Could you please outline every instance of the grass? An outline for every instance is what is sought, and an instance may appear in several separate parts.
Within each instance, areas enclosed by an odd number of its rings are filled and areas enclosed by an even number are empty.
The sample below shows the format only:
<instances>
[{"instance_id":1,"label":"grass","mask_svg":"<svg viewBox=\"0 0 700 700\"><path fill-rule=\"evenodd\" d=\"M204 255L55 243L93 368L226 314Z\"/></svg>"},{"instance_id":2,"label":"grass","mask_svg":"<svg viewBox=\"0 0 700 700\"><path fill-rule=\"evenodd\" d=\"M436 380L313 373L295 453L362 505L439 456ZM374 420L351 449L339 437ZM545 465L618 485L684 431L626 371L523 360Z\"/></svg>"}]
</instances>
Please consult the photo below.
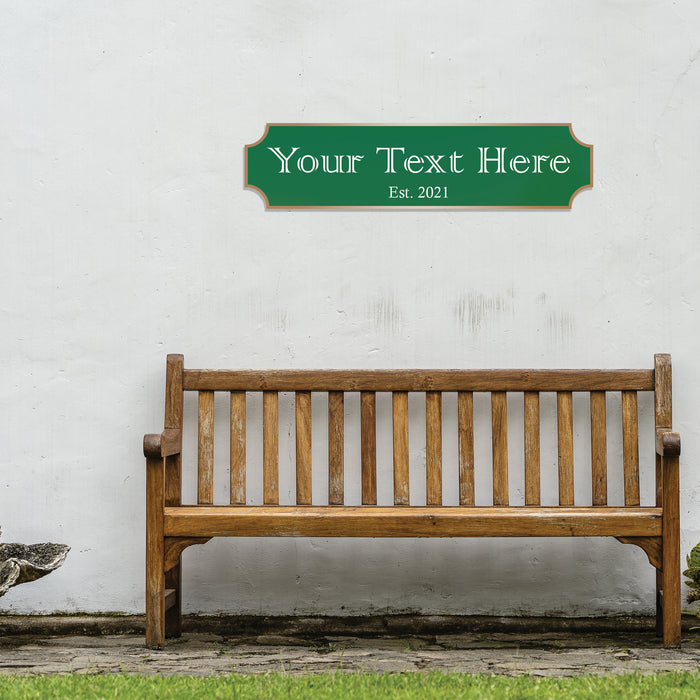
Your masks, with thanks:
<instances>
[{"instance_id":1,"label":"grass","mask_svg":"<svg viewBox=\"0 0 700 700\"><path fill-rule=\"evenodd\" d=\"M520 699L547 700L551 698L579 699L640 698L700 698L700 672L678 672L652 675L630 674L619 676L588 676L559 679L522 676L513 678L451 673L431 672L430 673L366 674L327 673L315 675L295 676L273 673L258 676L234 674L228 676L199 678L188 676L180 677L120 675L78 675L31 677L8 676L0 677L0 697L4 700L23 700L36 698L41 700L131 698L182 700L194 698L220 699L309 698L315 700L364 700L368 698L418 698L425 700L437 698Z\"/></svg>"}]
</instances>

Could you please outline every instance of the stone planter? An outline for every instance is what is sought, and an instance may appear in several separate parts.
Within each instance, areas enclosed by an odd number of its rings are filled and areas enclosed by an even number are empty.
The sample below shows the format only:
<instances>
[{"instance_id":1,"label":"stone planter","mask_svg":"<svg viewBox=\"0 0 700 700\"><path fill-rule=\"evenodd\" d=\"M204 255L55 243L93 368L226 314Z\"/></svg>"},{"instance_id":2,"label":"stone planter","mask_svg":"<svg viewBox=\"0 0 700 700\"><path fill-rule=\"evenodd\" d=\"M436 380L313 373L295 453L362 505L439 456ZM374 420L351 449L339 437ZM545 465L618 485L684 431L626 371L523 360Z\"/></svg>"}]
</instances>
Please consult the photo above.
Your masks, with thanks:
<instances>
[{"instance_id":1,"label":"stone planter","mask_svg":"<svg viewBox=\"0 0 700 700\"><path fill-rule=\"evenodd\" d=\"M0 547L0 598L12 587L19 584L36 580L55 570L63 564L70 549L67 545L52 543L43 543L28 545L13 543L2 543Z\"/></svg>"}]
</instances>

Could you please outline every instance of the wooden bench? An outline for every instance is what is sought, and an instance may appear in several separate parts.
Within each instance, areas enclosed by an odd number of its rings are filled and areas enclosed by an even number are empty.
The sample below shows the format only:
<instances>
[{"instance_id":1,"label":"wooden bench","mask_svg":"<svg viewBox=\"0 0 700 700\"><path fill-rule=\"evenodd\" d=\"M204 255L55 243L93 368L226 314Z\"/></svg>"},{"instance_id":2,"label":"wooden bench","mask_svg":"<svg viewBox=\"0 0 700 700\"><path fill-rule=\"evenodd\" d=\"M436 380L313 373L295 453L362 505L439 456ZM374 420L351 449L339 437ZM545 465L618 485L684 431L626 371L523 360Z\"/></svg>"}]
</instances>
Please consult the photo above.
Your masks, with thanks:
<instances>
[{"instance_id":1,"label":"wooden bench","mask_svg":"<svg viewBox=\"0 0 700 700\"><path fill-rule=\"evenodd\" d=\"M167 356L164 432L144 436L144 451L147 461L146 645L160 649L166 637L181 634L181 552L187 547L220 536L383 537L546 537L609 536L642 548L657 571L657 631L666 647L680 646L679 435L671 431L671 356L655 355L654 369L590 370L233 370L185 369L182 355ZM474 392L490 393L493 486L492 505L475 506L474 457ZM293 392L296 431L295 492L295 505L279 504L278 392ZM311 420L311 392L328 392L328 500L323 505L312 503ZM637 392L653 392L655 420L655 505L640 506ZM425 396L425 504L409 503L408 392L419 392ZM213 505L214 392L225 392L230 405L230 504ZM246 392L262 392L262 505L251 505L246 496ZM361 479L362 505L344 505L344 405L346 392L360 392L361 459L347 473ZM590 460L576 466L588 471L593 491L582 506L574 503L574 470L573 391L589 395L590 411ZM197 504L182 504L183 392L198 392ZM607 392L617 392L622 418L622 457L617 476L624 476L624 505L608 505L608 477L606 414ZM509 505L507 392L516 392L523 426L524 505ZM540 433L548 429L557 436L558 505L540 505ZM393 465L377 464L377 427L376 392L392 394L393 436ZM442 430L457 431L458 482L447 488L458 489L459 505L442 505ZM377 505L377 469L393 469L393 505ZM540 422L540 393L555 392L557 419L550 428ZM442 425L442 392L456 392L457 424Z\"/></svg>"}]
</instances>

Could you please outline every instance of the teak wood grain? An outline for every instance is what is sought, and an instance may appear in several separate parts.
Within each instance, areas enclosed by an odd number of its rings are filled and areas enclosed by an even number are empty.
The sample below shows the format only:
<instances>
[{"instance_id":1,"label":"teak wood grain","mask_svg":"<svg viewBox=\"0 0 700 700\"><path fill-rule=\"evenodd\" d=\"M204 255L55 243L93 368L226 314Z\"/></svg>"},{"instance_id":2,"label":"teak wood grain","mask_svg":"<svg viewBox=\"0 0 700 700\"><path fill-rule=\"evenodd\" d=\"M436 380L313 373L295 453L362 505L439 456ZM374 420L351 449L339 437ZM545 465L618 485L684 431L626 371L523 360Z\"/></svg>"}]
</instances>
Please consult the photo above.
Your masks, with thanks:
<instances>
[{"instance_id":1,"label":"teak wood grain","mask_svg":"<svg viewBox=\"0 0 700 700\"><path fill-rule=\"evenodd\" d=\"M344 501L344 393L339 391L331 391L328 395L328 417L329 425L328 430L329 460L329 505L342 505Z\"/></svg>"},{"instance_id":2,"label":"teak wood grain","mask_svg":"<svg viewBox=\"0 0 700 700\"><path fill-rule=\"evenodd\" d=\"M180 447L181 441L181 430L171 429L166 429L163 434L165 443L161 455L164 459L165 467L165 477L164 496L166 505L178 505L181 503L182 481L182 473ZM177 437L172 440L174 444L168 445L165 436L169 433L177 433Z\"/></svg>"},{"instance_id":3,"label":"teak wood grain","mask_svg":"<svg viewBox=\"0 0 700 700\"><path fill-rule=\"evenodd\" d=\"M408 392L401 391L392 393L393 433L393 463L394 485L394 505L409 505L409 431L408 408Z\"/></svg>"},{"instance_id":4,"label":"teak wood grain","mask_svg":"<svg viewBox=\"0 0 700 700\"><path fill-rule=\"evenodd\" d=\"M148 647L161 648L166 636L180 635L182 596L181 551L217 536L401 537L437 537L606 536L641 547L657 571L657 629L667 647L680 645L679 435L672 430L671 356L658 354L652 370L198 370L185 368L182 355L167 356L164 432L144 436L146 463L146 635ZM214 392L230 392L230 505L213 506L214 462ZM280 505L280 450L278 392L295 392L296 505ZM328 505L312 505L312 392L328 392ZM639 391L654 393L655 437L655 506L640 506L640 474L638 400ZM183 391L198 391L197 505L182 505ZM509 504L508 402L508 392L523 392L523 454L524 480L524 506ZM426 505L410 505L409 443L421 429L409 422L409 391L425 394L425 451ZM487 451L489 414L475 416L474 392L489 393L493 494L478 494L475 479L475 446ZM559 506L541 506L541 439L552 441L557 430ZM377 469L392 470L392 465L377 465L377 432L392 430L394 506L377 505ZM246 392L262 392L262 465L246 462L246 431L261 429L259 425L246 426ZM345 395L348 391L360 393L360 465L345 463ZM622 404L622 459L608 460L606 392L620 392ZM574 459L574 437L586 434L572 408L576 391L590 395L590 461L585 450ZM443 483L443 431L457 441L458 483ZM591 506L574 506L574 470L591 473ZM246 472L262 468L263 505L246 504ZM624 481L624 506L607 506L608 473ZM376 392L392 393L392 421L377 421ZM346 481L361 478L362 506L344 505ZM457 393L457 425L443 421L443 392ZM540 408L540 393L556 392L558 413L554 424ZM443 506L443 486L446 494L458 489L459 506ZM517 425L519 407L511 401Z\"/></svg>"},{"instance_id":5,"label":"teak wood grain","mask_svg":"<svg viewBox=\"0 0 700 700\"><path fill-rule=\"evenodd\" d=\"M162 459L148 457L146 464L146 611L146 645L153 647L162 647L165 634L165 580L164 557L164 467Z\"/></svg>"},{"instance_id":6,"label":"teak wood grain","mask_svg":"<svg viewBox=\"0 0 700 700\"><path fill-rule=\"evenodd\" d=\"M528 507L386 506L336 506L284 507L248 506L236 509L236 517L232 519L230 509L225 506L185 506L175 509L165 509L164 529L167 536L191 535L204 537L221 536L422 537L580 536L661 536L661 509L653 508Z\"/></svg>"},{"instance_id":7,"label":"teak wood grain","mask_svg":"<svg viewBox=\"0 0 700 700\"><path fill-rule=\"evenodd\" d=\"M427 505L440 505L442 501L442 396L440 392L431 391L426 393L426 499Z\"/></svg>"},{"instance_id":8,"label":"teak wood grain","mask_svg":"<svg viewBox=\"0 0 700 700\"><path fill-rule=\"evenodd\" d=\"M263 391L263 502L267 505L279 504L279 444L278 421L278 393L274 391Z\"/></svg>"},{"instance_id":9,"label":"teak wood grain","mask_svg":"<svg viewBox=\"0 0 700 700\"><path fill-rule=\"evenodd\" d=\"M559 503L565 506L574 505L574 466L573 443L573 414L572 393L568 391L559 391L557 396L558 444Z\"/></svg>"},{"instance_id":10,"label":"teak wood grain","mask_svg":"<svg viewBox=\"0 0 700 700\"><path fill-rule=\"evenodd\" d=\"M246 393L241 391L232 391L230 395L230 504L235 505L244 505L246 501Z\"/></svg>"},{"instance_id":11,"label":"teak wood grain","mask_svg":"<svg viewBox=\"0 0 700 700\"><path fill-rule=\"evenodd\" d=\"M311 392L305 391L296 391L295 396L296 453L296 504L301 505L310 505L312 501L312 431Z\"/></svg>"},{"instance_id":12,"label":"teak wood grain","mask_svg":"<svg viewBox=\"0 0 700 700\"><path fill-rule=\"evenodd\" d=\"M663 551L662 587L663 613L663 636L665 646L680 646L681 638L681 628L680 624L681 608L680 577L681 572L680 559L680 525L679 460L678 455L669 457L661 457L662 467L663 489L662 507L663 511L662 529Z\"/></svg>"},{"instance_id":13,"label":"teak wood grain","mask_svg":"<svg viewBox=\"0 0 700 700\"><path fill-rule=\"evenodd\" d=\"M465 506L473 506L475 502L474 471L474 434L473 411L473 393L469 391L459 391L458 396L458 441L459 463L459 504Z\"/></svg>"},{"instance_id":14,"label":"teak wood grain","mask_svg":"<svg viewBox=\"0 0 700 700\"><path fill-rule=\"evenodd\" d=\"M364 390L361 394L361 462L362 484L362 505L376 505L377 501L376 440L376 393Z\"/></svg>"},{"instance_id":15,"label":"teak wood grain","mask_svg":"<svg viewBox=\"0 0 700 700\"><path fill-rule=\"evenodd\" d=\"M672 372L670 354L656 354L654 360L654 388L655 430L658 437L659 430L670 430L672 423ZM674 641L673 646L675 646L676 637L680 635L680 625L677 632L667 630L668 616L667 610L675 606L675 597L664 598L663 592L669 567L664 567L656 573L656 598L657 604L656 627L657 635L663 635L665 646L669 635ZM655 484L656 506L662 506L664 502L664 458L657 448L655 460Z\"/></svg>"},{"instance_id":16,"label":"teak wood grain","mask_svg":"<svg viewBox=\"0 0 700 700\"><path fill-rule=\"evenodd\" d=\"M493 502L494 506L507 505L509 501L508 482L508 456L507 433L507 397L505 392L491 392L492 408L492 447L493 469Z\"/></svg>"},{"instance_id":17,"label":"teak wood grain","mask_svg":"<svg viewBox=\"0 0 700 700\"><path fill-rule=\"evenodd\" d=\"M540 505L540 411L539 392L524 392L524 453L525 469L525 505Z\"/></svg>"},{"instance_id":18,"label":"teak wood grain","mask_svg":"<svg viewBox=\"0 0 700 700\"><path fill-rule=\"evenodd\" d=\"M166 365L166 386L164 428L161 438L160 452L164 460L164 482L163 487L165 506L177 506L181 504L182 482L182 464L181 455L183 412L183 384L184 357L180 355L168 355ZM171 568L164 567L165 573L163 578L159 579L170 593L158 601L163 607L162 618L165 630L170 634L177 636L181 631L181 568L179 558ZM153 637L153 629L148 634Z\"/></svg>"},{"instance_id":19,"label":"teak wood grain","mask_svg":"<svg viewBox=\"0 0 700 700\"><path fill-rule=\"evenodd\" d=\"M670 429L672 425L672 403L671 399L672 389L672 372L670 355L666 354L657 354L655 357L654 382L655 402L655 422L656 428L663 428ZM633 390L630 386L629 390Z\"/></svg>"},{"instance_id":20,"label":"teak wood grain","mask_svg":"<svg viewBox=\"0 0 700 700\"><path fill-rule=\"evenodd\" d=\"M173 428L178 429L182 427L183 413L183 388L184 356L180 354L172 354L167 356L166 367L166 388L164 428Z\"/></svg>"},{"instance_id":21,"label":"teak wood grain","mask_svg":"<svg viewBox=\"0 0 700 700\"><path fill-rule=\"evenodd\" d=\"M198 404L199 423L198 440L198 504L213 504L213 455L214 447L213 443L214 435L214 391L199 391Z\"/></svg>"},{"instance_id":22,"label":"teak wood grain","mask_svg":"<svg viewBox=\"0 0 700 700\"><path fill-rule=\"evenodd\" d=\"M654 388L654 372L650 370L567 370L563 369L495 370L265 370L184 369L183 385L185 390L295 391L299 390L318 391L470 391L484 392L497 391L618 391L625 390L648 391Z\"/></svg>"},{"instance_id":23,"label":"teak wood grain","mask_svg":"<svg viewBox=\"0 0 700 700\"><path fill-rule=\"evenodd\" d=\"M622 421L624 480L625 505L635 506L640 504L639 481L638 418L637 393L630 391L622 391Z\"/></svg>"},{"instance_id":24,"label":"teak wood grain","mask_svg":"<svg viewBox=\"0 0 700 700\"><path fill-rule=\"evenodd\" d=\"M592 499L593 505L605 505L607 501L607 444L606 393L599 391L592 391L590 395L591 435Z\"/></svg>"}]
</instances>

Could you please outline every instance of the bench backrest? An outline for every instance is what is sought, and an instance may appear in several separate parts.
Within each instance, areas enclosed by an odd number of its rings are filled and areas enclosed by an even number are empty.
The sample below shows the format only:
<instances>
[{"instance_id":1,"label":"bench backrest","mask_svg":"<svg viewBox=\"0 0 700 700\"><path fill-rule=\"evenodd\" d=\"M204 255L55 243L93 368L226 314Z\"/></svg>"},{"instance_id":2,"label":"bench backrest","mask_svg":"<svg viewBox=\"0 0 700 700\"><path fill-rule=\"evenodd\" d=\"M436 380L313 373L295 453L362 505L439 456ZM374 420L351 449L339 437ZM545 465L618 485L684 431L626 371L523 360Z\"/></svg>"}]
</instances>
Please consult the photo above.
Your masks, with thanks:
<instances>
[{"instance_id":1,"label":"bench backrest","mask_svg":"<svg viewBox=\"0 0 700 700\"><path fill-rule=\"evenodd\" d=\"M165 428L182 429L183 417L183 392L198 392L198 454L197 503L212 504L214 492L214 392L227 392L230 402L230 504L246 504L246 393L262 392L263 502L269 505L279 504L279 445L278 392L294 392L296 453L296 504L312 505L312 469L311 392L328 392L328 504L344 504L344 405L346 392L360 392L361 477L363 506L377 504L377 439L376 392L392 393L393 453L393 499L395 506L409 505L409 392L424 392L426 417L425 436L426 506L442 504L442 393L455 391L457 398L458 472L459 504L465 506L474 505L474 392L490 393L493 488L493 505L509 505L507 393L523 393L524 505L540 505L540 393L556 393L558 460L558 503L562 506L574 506L574 457L573 392L584 392L590 396L590 420L592 505L606 505L608 480L606 393L621 392L624 505L640 505L637 392L654 392L655 428L671 429L671 368L670 355L656 355L654 369L586 370L233 370L185 369L182 355L168 355L167 367ZM168 470L168 501L173 504L180 499L180 465Z\"/></svg>"}]
</instances>

